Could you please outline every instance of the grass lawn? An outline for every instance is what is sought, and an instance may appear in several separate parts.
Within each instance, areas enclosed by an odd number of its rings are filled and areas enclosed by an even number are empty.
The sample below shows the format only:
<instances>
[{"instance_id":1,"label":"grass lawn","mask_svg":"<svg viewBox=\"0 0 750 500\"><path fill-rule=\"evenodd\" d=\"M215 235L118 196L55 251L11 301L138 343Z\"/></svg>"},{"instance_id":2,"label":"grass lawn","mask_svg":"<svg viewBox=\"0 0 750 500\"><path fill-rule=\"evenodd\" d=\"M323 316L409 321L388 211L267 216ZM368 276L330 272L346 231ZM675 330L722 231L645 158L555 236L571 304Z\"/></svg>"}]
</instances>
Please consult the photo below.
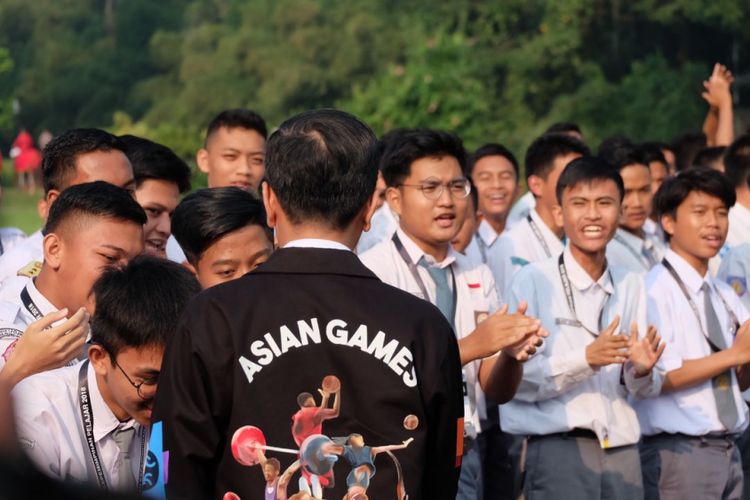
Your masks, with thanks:
<instances>
[{"instance_id":1,"label":"grass lawn","mask_svg":"<svg viewBox=\"0 0 750 500\"><path fill-rule=\"evenodd\" d=\"M43 191L40 185L38 188L36 194L28 194L15 189L12 170L12 164L6 157L2 170L1 180L3 188L2 202L0 205L0 227L18 227L28 234L30 234L40 228L42 223L37 212L37 202L43 197Z\"/></svg>"}]
</instances>

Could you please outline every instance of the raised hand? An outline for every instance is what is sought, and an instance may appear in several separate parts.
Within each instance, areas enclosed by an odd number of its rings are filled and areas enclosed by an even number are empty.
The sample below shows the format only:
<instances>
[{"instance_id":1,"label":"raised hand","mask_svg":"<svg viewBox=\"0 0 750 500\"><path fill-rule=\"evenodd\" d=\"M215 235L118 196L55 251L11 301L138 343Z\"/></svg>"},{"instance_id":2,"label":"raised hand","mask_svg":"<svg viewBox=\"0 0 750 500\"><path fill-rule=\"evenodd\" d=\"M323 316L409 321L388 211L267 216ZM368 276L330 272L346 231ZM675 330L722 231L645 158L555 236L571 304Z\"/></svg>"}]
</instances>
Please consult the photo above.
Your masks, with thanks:
<instances>
[{"instance_id":1,"label":"raised hand","mask_svg":"<svg viewBox=\"0 0 750 500\"><path fill-rule=\"evenodd\" d=\"M662 343L655 327L649 324L647 334L639 340L638 335L637 323L633 323L630 328L629 341L630 354L629 361L634 368L636 377L641 377L649 375L664 351L666 344Z\"/></svg>"},{"instance_id":2,"label":"raised hand","mask_svg":"<svg viewBox=\"0 0 750 500\"><path fill-rule=\"evenodd\" d=\"M482 359L494 355L503 350L509 349L509 354L515 358L516 352L520 352L527 340L539 333L542 324L538 319L525 316L526 304L522 303L516 313L509 314L507 304L479 324L472 334L462 340L461 347L461 356L463 364L478 359Z\"/></svg>"},{"instance_id":3,"label":"raised hand","mask_svg":"<svg viewBox=\"0 0 750 500\"><path fill-rule=\"evenodd\" d=\"M615 332L621 320L618 315L603 332L590 344L586 347L586 359L589 365L593 367L597 367L606 366L612 364L622 364L628 359L629 355L628 337L624 335L616 335Z\"/></svg>"},{"instance_id":4,"label":"raised hand","mask_svg":"<svg viewBox=\"0 0 750 500\"><path fill-rule=\"evenodd\" d=\"M723 65L716 63L709 79L703 82L704 90L702 97L710 106L718 111L719 108L732 105L732 97L730 88L734 78L731 72Z\"/></svg>"}]
</instances>

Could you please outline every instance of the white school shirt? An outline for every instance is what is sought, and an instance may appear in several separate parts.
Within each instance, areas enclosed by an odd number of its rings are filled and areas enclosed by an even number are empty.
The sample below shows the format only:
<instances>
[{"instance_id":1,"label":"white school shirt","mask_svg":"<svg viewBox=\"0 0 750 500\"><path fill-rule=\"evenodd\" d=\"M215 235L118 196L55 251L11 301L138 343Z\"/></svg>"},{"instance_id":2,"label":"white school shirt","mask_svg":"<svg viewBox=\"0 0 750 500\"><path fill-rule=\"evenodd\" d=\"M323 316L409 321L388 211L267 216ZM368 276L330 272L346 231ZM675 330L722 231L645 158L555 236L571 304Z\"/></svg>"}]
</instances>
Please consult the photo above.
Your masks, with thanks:
<instances>
[{"instance_id":1,"label":"white school shirt","mask_svg":"<svg viewBox=\"0 0 750 500\"><path fill-rule=\"evenodd\" d=\"M509 290L508 300L512 310L523 300L528 301L527 314L540 319L549 336L538 353L524 364L523 378L514 399L501 408L501 427L505 432L524 435L545 435L585 428L596 433L603 448L635 444L641 438L637 414L629 402L629 397L634 394L645 396L656 394L660 390L661 378L655 370L647 377L636 378L632 366L615 364L597 368L590 367L586 358L586 347L596 339L582 327L569 324L575 318L568 305L556 257L528 265L515 276ZM575 260L566 246L563 256L573 296L577 317L586 328L598 334L619 314L621 320L619 332L628 331L631 323L636 322L641 335L646 333L646 306L643 276L611 267L595 282Z\"/></svg>"},{"instance_id":2,"label":"white school shirt","mask_svg":"<svg viewBox=\"0 0 750 500\"><path fill-rule=\"evenodd\" d=\"M651 266L646 255L646 250L652 253L655 263L659 262L663 256L664 249L659 244L648 237L642 238L622 228L618 228L613 238L607 246L606 255L609 267L621 267L629 271L644 273L650 270Z\"/></svg>"},{"instance_id":3,"label":"white school shirt","mask_svg":"<svg viewBox=\"0 0 750 500\"><path fill-rule=\"evenodd\" d=\"M165 249L166 253L167 259L173 262L180 264L184 264L187 260L186 256L184 252L174 236L175 235L170 235L167 241Z\"/></svg>"},{"instance_id":4,"label":"white school shirt","mask_svg":"<svg viewBox=\"0 0 750 500\"><path fill-rule=\"evenodd\" d=\"M538 214L536 210L532 209L528 216L503 233L497 242L489 252L488 261L499 289L506 293L513 277L521 268L530 263L541 261L560 254L563 250L564 244L545 223ZM532 228L532 222L539 231L539 238Z\"/></svg>"},{"instance_id":5,"label":"white school shirt","mask_svg":"<svg viewBox=\"0 0 750 500\"><path fill-rule=\"evenodd\" d=\"M750 310L750 295L747 284L750 277L750 243L745 243L731 248L722 260L717 275L718 279L728 284L734 291L740 299L745 308Z\"/></svg>"},{"instance_id":6,"label":"white school shirt","mask_svg":"<svg viewBox=\"0 0 750 500\"><path fill-rule=\"evenodd\" d=\"M378 243L392 236L398 226L396 218L387 202L384 202L382 206L373 214L369 230L362 233L357 246L357 254L363 253L374 246Z\"/></svg>"},{"instance_id":7,"label":"white school shirt","mask_svg":"<svg viewBox=\"0 0 750 500\"><path fill-rule=\"evenodd\" d=\"M15 245L0 256L0 284L10 277L18 275L18 273L30 264L36 262L40 263L44 260L43 247L43 236L40 230L31 234L29 237Z\"/></svg>"},{"instance_id":8,"label":"white school shirt","mask_svg":"<svg viewBox=\"0 0 750 500\"><path fill-rule=\"evenodd\" d=\"M643 225L642 229L646 234L646 238L652 241L656 245L661 248L662 254L666 251L666 241L663 229L661 228L660 224L649 218L647 218Z\"/></svg>"},{"instance_id":9,"label":"white school shirt","mask_svg":"<svg viewBox=\"0 0 750 500\"><path fill-rule=\"evenodd\" d=\"M750 243L750 209L737 202L735 205L730 208L728 216L729 225L726 243L730 248L745 243Z\"/></svg>"},{"instance_id":10,"label":"white school shirt","mask_svg":"<svg viewBox=\"0 0 750 500\"><path fill-rule=\"evenodd\" d=\"M537 204L532 192L528 191L520 197L512 207L509 213L506 223L506 227L510 228L511 227L526 217Z\"/></svg>"},{"instance_id":11,"label":"white school shirt","mask_svg":"<svg viewBox=\"0 0 750 500\"><path fill-rule=\"evenodd\" d=\"M655 325L667 347L656 366L664 373L680 368L685 360L697 359L709 356L712 352L694 313L677 282L663 265L659 263L645 277L647 290L649 323ZM735 429L725 429L718 418L711 380L683 390L667 393L654 398L636 402L636 406L644 435L652 435L660 433L680 433L693 436L700 436L715 432L741 433L748 426L748 408L741 398L736 377L732 370L732 386L739 417ZM701 316L700 321L705 329L704 297L701 287L705 281L712 287L711 303L723 328L726 345L732 345L733 337L729 330L730 318L722 301L717 295L717 290L742 324L750 316L736 295L728 285L711 277L708 272L704 277L672 250L668 250L665 257L683 281Z\"/></svg>"},{"instance_id":12,"label":"white school shirt","mask_svg":"<svg viewBox=\"0 0 750 500\"><path fill-rule=\"evenodd\" d=\"M90 449L84 444L85 435L80 409L79 392L79 372L83 362L74 365L33 375L21 381L11 392L15 408L17 432L22 449L43 473L58 479L85 482L98 486L97 476L92 474ZM131 427L135 429L135 435L129 449L133 475L136 484L145 465L148 448L148 430L132 419L126 422L120 422L105 403L100 394L93 367L89 365L87 372L92 415L94 419L93 434L109 488L114 490L119 478L118 469L121 462L121 453L111 433L119 427L123 429Z\"/></svg>"},{"instance_id":13,"label":"white school shirt","mask_svg":"<svg viewBox=\"0 0 750 500\"><path fill-rule=\"evenodd\" d=\"M455 318L455 331L458 338L463 338L471 334L482 320L497 310L499 301L492 275L487 266L471 260L450 248L447 256L438 266L442 268L451 267L454 272L457 298ZM425 268L417 265L417 270L430 297L424 297L417 283L392 240L392 238L382 242L360 256L363 263L384 282L436 304L436 285ZM475 395L473 415L465 414L465 420L473 424L473 431L480 431L480 419L486 419L486 409L478 378L478 372L481 362L477 360L463 366L469 396ZM433 262L432 257L425 254L400 228L395 231L412 261L417 264L422 257ZM449 284L453 283L449 275Z\"/></svg>"},{"instance_id":14,"label":"white school shirt","mask_svg":"<svg viewBox=\"0 0 750 500\"><path fill-rule=\"evenodd\" d=\"M14 247L14 246L23 241L28 237L22 230L14 227L2 227L0 230L0 243L2 243L2 251L0 254L8 251Z\"/></svg>"}]
</instances>

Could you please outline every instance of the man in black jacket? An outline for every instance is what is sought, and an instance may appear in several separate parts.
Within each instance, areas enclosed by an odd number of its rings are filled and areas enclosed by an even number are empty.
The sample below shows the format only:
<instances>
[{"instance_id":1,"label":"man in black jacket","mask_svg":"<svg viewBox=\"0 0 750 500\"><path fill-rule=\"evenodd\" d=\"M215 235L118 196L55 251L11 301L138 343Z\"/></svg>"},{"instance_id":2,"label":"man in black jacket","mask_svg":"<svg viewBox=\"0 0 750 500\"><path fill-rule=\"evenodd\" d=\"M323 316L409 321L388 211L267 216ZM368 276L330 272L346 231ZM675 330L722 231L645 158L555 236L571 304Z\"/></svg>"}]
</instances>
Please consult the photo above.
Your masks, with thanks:
<instances>
[{"instance_id":1,"label":"man in black jacket","mask_svg":"<svg viewBox=\"0 0 750 500\"><path fill-rule=\"evenodd\" d=\"M161 430L167 476L166 491L169 498L257 498L276 499L307 496L334 498L455 498L461 457L463 414L461 369L456 340L450 326L436 306L380 282L351 251L374 211L373 194L377 173L373 131L356 118L338 110L305 111L285 122L269 140L263 196L270 226L275 228L280 249L255 271L239 279L207 290L192 303L165 355L154 414L158 436ZM366 467L354 467L344 444L355 435L383 453L372 454ZM266 457L279 459L283 478L275 492L267 486L260 464ZM310 392L317 387L322 400L319 406Z\"/></svg>"}]
</instances>

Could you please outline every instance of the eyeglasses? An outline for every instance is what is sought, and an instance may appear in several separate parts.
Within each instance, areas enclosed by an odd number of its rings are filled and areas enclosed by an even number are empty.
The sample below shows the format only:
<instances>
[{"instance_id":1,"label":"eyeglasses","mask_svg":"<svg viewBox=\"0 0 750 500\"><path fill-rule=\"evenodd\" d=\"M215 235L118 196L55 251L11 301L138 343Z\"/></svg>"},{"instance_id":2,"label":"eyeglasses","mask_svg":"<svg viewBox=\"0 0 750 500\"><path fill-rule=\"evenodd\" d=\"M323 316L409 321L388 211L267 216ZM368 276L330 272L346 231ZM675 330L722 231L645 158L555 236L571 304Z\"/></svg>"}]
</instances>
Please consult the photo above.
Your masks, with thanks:
<instances>
[{"instance_id":1,"label":"eyeglasses","mask_svg":"<svg viewBox=\"0 0 750 500\"><path fill-rule=\"evenodd\" d=\"M151 398L154 396L158 382L158 376L146 379L136 384L118 363L114 357L111 358L114 364L122 373L130 384L135 388L137 393L140 398L146 400Z\"/></svg>"},{"instance_id":2,"label":"eyeglasses","mask_svg":"<svg viewBox=\"0 0 750 500\"><path fill-rule=\"evenodd\" d=\"M420 190L425 197L430 200L438 200L442 195L446 187L447 187L451 196L462 199L467 197L471 191L471 185L468 179L457 179L444 183L435 178L430 178L419 184L409 184L403 183L398 186L412 187Z\"/></svg>"}]
</instances>

